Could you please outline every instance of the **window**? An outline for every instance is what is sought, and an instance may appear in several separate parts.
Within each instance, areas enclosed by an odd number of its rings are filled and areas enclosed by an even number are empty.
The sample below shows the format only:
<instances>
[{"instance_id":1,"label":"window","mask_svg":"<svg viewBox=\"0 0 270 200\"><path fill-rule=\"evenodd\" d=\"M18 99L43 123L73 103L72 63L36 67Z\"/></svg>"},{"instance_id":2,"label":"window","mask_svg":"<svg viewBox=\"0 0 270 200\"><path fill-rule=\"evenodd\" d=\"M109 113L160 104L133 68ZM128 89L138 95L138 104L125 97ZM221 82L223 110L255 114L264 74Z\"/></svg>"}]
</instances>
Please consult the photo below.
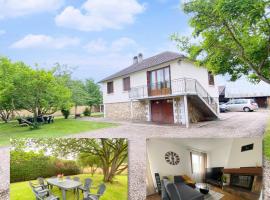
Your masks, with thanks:
<instances>
[{"instance_id":1,"label":"window","mask_svg":"<svg viewBox=\"0 0 270 200\"><path fill-rule=\"evenodd\" d=\"M191 160L192 173L195 174L200 174L204 173L205 170L207 165L207 154L205 153L194 152L190 152Z\"/></svg>"},{"instance_id":2,"label":"window","mask_svg":"<svg viewBox=\"0 0 270 200\"><path fill-rule=\"evenodd\" d=\"M107 93L109 94L114 92L113 83L114 82L107 82Z\"/></svg>"},{"instance_id":3,"label":"window","mask_svg":"<svg viewBox=\"0 0 270 200\"><path fill-rule=\"evenodd\" d=\"M130 89L130 77L125 77L127 78L123 78L123 90L125 91L129 91Z\"/></svg>"},{"instance_id":4,"label":"window","mask_svg":"<svg viewBox=\"0 0 270 200\"><path fill-rule=\"evenodd\" d=\"M150 88L153 89L170 88L170 72L169 67L164 67L166 68L163 68L156 70L150 72Z\"/></svg>"},{"instance_id":5,"label":"window","mask_svg":"<svg viewBox=\"0 0 270 200\"><path fill-rule=\"evenodd\" d=\"M209 85L214 85L214 75L210 72L208 70L208 81Z\"/></svg>"}]
</instances>

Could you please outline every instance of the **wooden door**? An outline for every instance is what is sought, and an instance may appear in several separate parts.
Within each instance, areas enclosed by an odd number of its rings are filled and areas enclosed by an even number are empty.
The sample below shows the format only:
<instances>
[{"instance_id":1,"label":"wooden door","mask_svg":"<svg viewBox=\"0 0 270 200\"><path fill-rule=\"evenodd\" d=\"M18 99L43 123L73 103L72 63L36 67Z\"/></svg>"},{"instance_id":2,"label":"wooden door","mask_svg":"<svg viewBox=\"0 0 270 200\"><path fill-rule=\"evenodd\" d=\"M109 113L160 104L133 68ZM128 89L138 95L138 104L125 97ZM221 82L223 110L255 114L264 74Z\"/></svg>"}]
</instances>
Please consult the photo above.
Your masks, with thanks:
<instances>
[{"instance_id":1,"label":"wooden door","mask_svg":"<svg viewBox=\"0 0 270 200\"><path fill-rule=\"evenodd\" d=\"M174 123L173 110L173 101L171 100L155 100L151 101L151 111L152 121L154 122L163 123L167 123L169 124Z\"/></svg>"}]
</instances>

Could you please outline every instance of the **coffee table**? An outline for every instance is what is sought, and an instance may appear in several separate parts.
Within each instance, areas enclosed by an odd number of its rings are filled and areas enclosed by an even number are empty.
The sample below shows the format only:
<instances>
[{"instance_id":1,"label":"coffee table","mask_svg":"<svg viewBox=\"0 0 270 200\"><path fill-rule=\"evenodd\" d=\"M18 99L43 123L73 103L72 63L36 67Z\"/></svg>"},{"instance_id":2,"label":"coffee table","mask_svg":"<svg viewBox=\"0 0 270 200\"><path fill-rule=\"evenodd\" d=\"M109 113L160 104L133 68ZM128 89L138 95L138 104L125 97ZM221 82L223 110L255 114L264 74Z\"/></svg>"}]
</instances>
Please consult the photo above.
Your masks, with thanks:
<instances>
[{"instance_id":1,"label":"coffee table","mask_svg":"<svg viewBox=\"0 0 270 200\"><path fill-rule=\"evenodd\" d=\"M209 192L209 185L208 187L207 183L196 183L196 188L203 194L208 194Z\"/></svg>"}]
</instances>

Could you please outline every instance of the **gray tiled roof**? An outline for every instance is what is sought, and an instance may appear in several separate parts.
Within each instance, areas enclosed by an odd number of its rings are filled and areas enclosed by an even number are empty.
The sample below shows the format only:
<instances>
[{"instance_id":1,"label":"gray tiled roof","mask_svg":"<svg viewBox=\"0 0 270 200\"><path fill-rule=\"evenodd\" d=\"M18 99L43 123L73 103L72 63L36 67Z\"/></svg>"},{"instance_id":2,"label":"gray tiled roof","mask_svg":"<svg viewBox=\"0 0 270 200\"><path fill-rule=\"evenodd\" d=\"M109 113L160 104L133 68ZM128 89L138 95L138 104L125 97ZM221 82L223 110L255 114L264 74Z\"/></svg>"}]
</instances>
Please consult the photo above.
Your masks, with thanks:
<instances>
[{"instance_id":1,"label":"gray tiled roof","mask_svg":"<svg viewBox=\"0 0 270 200\"><path fill-rule=\"evenodd\" d=\"M181 58L185 58L185 56L181 54L173 52L166 51L151 57L144 59L140 62L132 65L116 73L101 80L100 82L104 82L118 77L123 76L139 71L152 67L157 65L171 61L177 59Z\"/></svg>"}]
</instances>

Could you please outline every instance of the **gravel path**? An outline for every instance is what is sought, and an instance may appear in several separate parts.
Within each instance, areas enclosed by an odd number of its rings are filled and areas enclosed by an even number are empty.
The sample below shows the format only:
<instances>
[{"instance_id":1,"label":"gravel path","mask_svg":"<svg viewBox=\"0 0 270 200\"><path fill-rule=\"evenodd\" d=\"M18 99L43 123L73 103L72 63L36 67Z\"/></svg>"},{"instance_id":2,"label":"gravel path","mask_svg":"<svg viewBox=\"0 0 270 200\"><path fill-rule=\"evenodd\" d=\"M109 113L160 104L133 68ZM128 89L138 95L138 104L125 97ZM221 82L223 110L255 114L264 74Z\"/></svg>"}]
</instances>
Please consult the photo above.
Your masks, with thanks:
<instances>
[{"instance_id":1,"label":"gravel path","mask_svg":"<svg viewBox=\"0 0 270 200\"><path fill-rule=\"evenodd\" d=\"M122 122L116 121L120 125L112 128L102 129L71 136L71 137L112 138L129 138L129 200L144 200L146 195L146 185L145 181L146 167L146 139L153 137L167 137L172 138L176 137L181 138L214 138L237 137L262 137L263 135L267 120L270 115L270 111L259 111L257 112L245 113L241 112L237 113L225 113L221 114L221 119L218 121L207 122L194 124L188 130L184 127L174 125L170 126L166 125L159 125L142 123ZM0 151L0 191L7 190L9 179L9 169L8 165L9 157L7 148L2 148ZM264 177L265 189L265 199L270 199L270 162L265 161ZM105 119L89 118L84 118L81 120L102 121L110 121ZM0 194L0 199L6 200L8 198L1 198Z\"/></svg>"}]
</instances>

